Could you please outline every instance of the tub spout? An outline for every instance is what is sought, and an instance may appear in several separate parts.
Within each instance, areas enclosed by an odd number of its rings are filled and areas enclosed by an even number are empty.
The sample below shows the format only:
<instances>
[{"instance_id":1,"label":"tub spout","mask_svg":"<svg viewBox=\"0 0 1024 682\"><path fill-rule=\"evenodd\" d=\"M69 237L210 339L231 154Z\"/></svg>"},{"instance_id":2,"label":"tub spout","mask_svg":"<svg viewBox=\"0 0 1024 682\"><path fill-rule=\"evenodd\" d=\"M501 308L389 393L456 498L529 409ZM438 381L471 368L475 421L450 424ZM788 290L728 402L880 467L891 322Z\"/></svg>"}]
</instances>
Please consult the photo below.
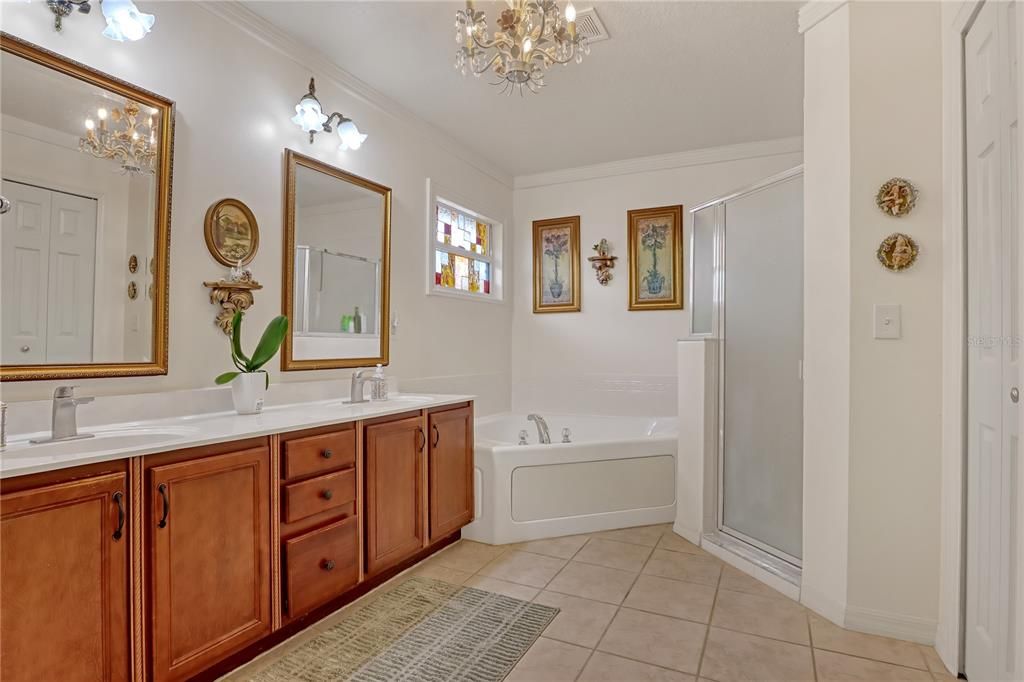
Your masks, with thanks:
<instances>
[{"instance_id":1,"label":"tub spout","mask_svg":"<svg viewBox=\"0 0 1024 682\"><path fill-rule=\"evenodd\" d=\"M529 414L527 420L535 422L538 430L538 435L539 443L544 444L551 444L548 426L543 418L537 414Z\"/></svg>"}]
</instances>

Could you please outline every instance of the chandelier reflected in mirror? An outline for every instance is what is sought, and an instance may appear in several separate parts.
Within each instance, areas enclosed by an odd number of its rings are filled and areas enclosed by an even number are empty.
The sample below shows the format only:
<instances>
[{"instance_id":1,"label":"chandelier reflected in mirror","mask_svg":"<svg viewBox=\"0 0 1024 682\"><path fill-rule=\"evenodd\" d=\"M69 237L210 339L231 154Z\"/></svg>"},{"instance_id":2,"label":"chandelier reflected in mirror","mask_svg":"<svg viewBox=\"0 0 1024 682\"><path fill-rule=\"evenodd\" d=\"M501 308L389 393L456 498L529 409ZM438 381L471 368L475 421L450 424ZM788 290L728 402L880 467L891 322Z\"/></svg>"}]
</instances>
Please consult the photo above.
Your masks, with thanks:
<instances>
[{"instance_id":1,"label":"chandelier reflected in mirror","mask_svg":"<svg viewBox=\"0 0 1024 682\"><path fill-rule=\"evenodd\" d=\"M521 93L524 87L535 93L544 85L545 72L554 64L580 63L590 50L587 38L578 34L576 24L576 10L570 0L563 14L554 0L507 0L508 6L499 16L496 30L491 34L488 29L485 12L476 9L472 0L467 0L466 8L456 11L456 41L460 46L456 55L455 66L464 75L471 71L477 77L490 70L499 78L495 85L503 86L502 92L510 93L518 88Z\"/></svg>"},{"instance_id":2,"label":"chandelier reflected in mirror","mask_svg":"<svg viewBox=\"0 0 1024 682\"><path fill-rule=\"evenodd\" d=\"M98 125L91 117L85 120L86 136L79 141L79 150L101 159L109 159L119 162L123 174L151 174L155 173L154 164L157 154L156 144L157 136L157 126L154 119L155 112L151 111L143 122L139 121L141 110L137 103L128 100L122 108L115 108L108 112L104 107L97 110Z\"/></svg>"}]
</instances>

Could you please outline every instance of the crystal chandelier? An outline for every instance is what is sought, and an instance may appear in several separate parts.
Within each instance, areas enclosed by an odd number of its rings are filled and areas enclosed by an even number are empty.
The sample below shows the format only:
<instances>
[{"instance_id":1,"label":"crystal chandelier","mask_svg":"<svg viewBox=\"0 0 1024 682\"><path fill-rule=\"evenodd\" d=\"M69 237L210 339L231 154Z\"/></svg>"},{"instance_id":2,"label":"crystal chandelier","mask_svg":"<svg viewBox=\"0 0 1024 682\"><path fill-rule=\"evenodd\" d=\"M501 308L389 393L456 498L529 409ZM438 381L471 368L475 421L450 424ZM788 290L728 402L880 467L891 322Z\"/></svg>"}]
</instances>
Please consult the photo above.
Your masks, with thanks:
<instances>
[{"instance_id":1,"label":"crystal chandelier","mask_svg":"<svg viewBox=\"0 0 1024 682\"><path fill-rule=\"evenodd\" d=\"M576 12L571 0L562 15L555 0L506 0L509 6L501 12L496 32L489 34L485 12L474 9L473 0L467 0L466 8L456 12L456 41L461 46L456 54L455 67L464 75L469 71L478 76L491 69L499 78L497 84L510 93L518 87L521 93L524 86L536 93L544 84L545 71L554 64L566 64L573 60L579 63L590 51L586 37L578 35L576 28Z\"/></svg>"},{"instance_id":2,"label":"crystal chandelier","mask_svg":"<svg viewBox=\"0 0 1024 682\"><path fill-rule=\"evenodd\" d=\"M156 143L156 126L152 112L145 123L139 123L140 106L129 99L122 109L114 108L108 113L103 107L97 110L98 125L91 117L85 121L86 137L79 140L79 150L99 158L120 161L123 174L151 174L155 172L154 163L157 156ZM108 124L108 118L112 120L113 125Z\"/></svg>"}]
</instances>

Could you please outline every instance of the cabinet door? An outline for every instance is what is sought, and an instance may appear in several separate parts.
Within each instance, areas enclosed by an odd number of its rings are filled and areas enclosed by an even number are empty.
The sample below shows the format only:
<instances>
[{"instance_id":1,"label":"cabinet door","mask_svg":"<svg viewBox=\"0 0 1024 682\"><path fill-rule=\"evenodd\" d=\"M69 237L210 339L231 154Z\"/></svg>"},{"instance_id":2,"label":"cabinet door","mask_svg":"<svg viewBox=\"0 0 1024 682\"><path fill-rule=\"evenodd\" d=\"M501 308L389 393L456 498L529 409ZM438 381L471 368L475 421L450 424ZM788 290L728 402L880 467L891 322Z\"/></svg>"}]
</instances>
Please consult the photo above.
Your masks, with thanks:
<instances>
[{"instance_id":1,"label":"cabinet door","mask_svg":"<svg viewBox=\"0 0 1024 682\"><path fill-rule=\"evenodd\" d=\"M269 453L266 447L259 447L154 467L149 470L151 611L153 680L185 680L269 632L271 628L270 575Z\"/></svg>"},{"instance_id":2,"label":"cabinet door","mask_svg":"<svg viewBox=\"0 0 1024 682\"><path fill-rule=\"evenodd\" d=\"M414 554L423 547L424 532L423 515L423 451L426 439L419 416L366 426L365 434L365 456L367 575L373 575L398 563Z\"/></svg>"},{"instance_id":3,"label":"cabinet door","mask_svg":"<svg viewBox=\"0 0 1024 682\"><path fill-rule=\"evenodd\" d=\"M125 526L126 478L123 473L115 473L3 495L0 501L0 678L7 682L51 680L97 681L101 680L128 681L130 665L128 615L128 532Z\"/></svg>"},{"instance_id":4,"label":"cabinet door","mask_svg":"<svg viewBox=\"0 0 1024 682\"><path fill-rule=\"evenodd\" d=\"M474 508L473 463L473 416L471 407L458 408L430 413L429 419L430 437L429 462L429 539L433 542L442 538L472 521Z\"/></svg>"}]
</instances>

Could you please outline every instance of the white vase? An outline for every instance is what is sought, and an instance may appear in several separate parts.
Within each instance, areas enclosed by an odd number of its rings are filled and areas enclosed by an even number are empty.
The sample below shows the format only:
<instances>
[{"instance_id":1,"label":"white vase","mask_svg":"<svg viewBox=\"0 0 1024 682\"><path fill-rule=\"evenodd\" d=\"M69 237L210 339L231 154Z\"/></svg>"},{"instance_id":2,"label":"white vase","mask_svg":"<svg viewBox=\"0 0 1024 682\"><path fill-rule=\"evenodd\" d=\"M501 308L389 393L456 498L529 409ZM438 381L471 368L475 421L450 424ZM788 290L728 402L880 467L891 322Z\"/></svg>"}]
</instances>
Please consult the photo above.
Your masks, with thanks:
<instances>
[{"instance_id":1,"label":"white vase","mask_svg":"<svg viewBox=\"0 0 1024 682\"><path fill-rule=\"evenodd\" d=\"M233 403L238 414L256 414L262 412L267 382L267 376L264 372L239 373L231 382Z\"/></svg>"}]
</instances>

